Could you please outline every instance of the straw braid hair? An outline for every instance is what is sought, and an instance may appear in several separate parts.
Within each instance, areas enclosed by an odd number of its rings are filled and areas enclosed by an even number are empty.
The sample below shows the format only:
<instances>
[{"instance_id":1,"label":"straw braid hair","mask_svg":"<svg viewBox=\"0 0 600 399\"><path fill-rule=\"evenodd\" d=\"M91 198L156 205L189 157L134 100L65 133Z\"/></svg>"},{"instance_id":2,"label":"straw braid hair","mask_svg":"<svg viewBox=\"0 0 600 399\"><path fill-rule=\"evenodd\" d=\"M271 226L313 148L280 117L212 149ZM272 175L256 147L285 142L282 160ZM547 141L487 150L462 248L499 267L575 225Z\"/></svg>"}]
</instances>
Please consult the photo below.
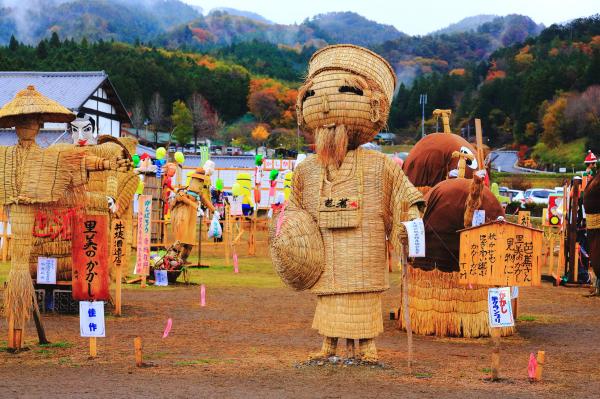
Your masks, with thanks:
<instances>
[{"instance_id":1,"label":"straw braid hair","mask_svg":"<svg viewBox=\"0 0 600 399\"><path fill-rule=\"evenodd\" d=\"M469 194L466 201L466 206L464 216L464 224L465 228L471 227L474 211L481 208L482 203L483 181L478 175L473 175L473 178L470 184Z\"/></svg>"}]
</instances>

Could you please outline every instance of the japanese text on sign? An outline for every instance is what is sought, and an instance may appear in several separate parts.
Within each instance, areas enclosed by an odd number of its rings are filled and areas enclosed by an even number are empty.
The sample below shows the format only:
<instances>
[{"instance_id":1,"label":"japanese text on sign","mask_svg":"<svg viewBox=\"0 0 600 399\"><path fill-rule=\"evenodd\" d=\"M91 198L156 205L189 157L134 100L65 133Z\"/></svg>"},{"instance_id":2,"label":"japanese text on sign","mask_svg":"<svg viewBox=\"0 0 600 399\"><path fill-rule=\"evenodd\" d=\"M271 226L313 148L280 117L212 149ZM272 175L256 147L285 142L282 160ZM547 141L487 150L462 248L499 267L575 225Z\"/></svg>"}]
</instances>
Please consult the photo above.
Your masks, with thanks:
<instances>
[{"instance_id":1,"label":"japanese text on sign","mask_svg":"<svg viewBox=\"0 0 600 399\"><path fill-rule=\"evenodd\" d=\"M33 230L33 236L40 238L49 238L53 240L58 238L64 240L72 240L73 224L75 219L76 213L75 209L71 208L69 209L59 210L55 209L47 211L41 210L36 211Z\"/></svg>"},{"instance_id":2,"label":"japanese text on sign","mask_svg":"<svg viewBox=\"0 0 600 399\"><path fill-rule=\"evenodd\" d=\"M406 228L408 237L409 251L409 257L425 257L425 231L424 227L423 220L419 218L408 222L402 222Z\"/></svg>"},{"instance_id":3,"label":"japanese text on sign","mask_svg":"<svg viewBox=\"0 0 600 399\"><path fill-rule=\"evenodd\" d=\"M37 275L36 282L39 284L56 284L57 264L57 259L55 258L38 257L37 271Z\"/></svg>"},{"instance_id":4,"label":"japanese text on sign","mask_svg":"<svg viewBox=\"0 0 600 399\"><path fill-rule=\"evenodd\" d=\"M73 299L81 301L92 300L109 300L109 292L108 253L108 217L103 215L85 215L76 220L73 239Z\"/></svg>"},{"instance_id":5,"label":"japanese text on sign","mask_svg":"<svg viewBox=\"0 0 600 399\"><path fill-rule=\"evenodd\" d=\"M126 245L125 226L123 221L119 219L113 220L111 232L112 234L112 264L117 267L121 267L124 261L126 254Z\"/></svg>"},{"instance_id":6,"label":"japanese text on sign","mask_svg":"<svg viewBox=\"0 0 600 399\"><path fill-rule=\"evenodd\" d=\"M459 279L461 284L529 286L536 286L540 285L541 276L540 271L540 261L542 232L537 230L509 223L493 223L462 231L460 240Z\"/></svg>"},{"instance_id":7,"label":"japanese text on sign","mask_svg":"<svg viewBox=\"0 0 600 399\"><path fill-rule=\"evenodd\" d=\"M510 293L511 287L503 287L501 288L490 288L488 291L488 301L489 319L490 327L509 327L514 326L514 323Z\"/></svg>"},{"instance_id":8,"label":"japanese text on sign","mask_svg":"<svg viewBox=\"0 0 600 399\"><path fill-rule=\"evenodd\" d=\"M105 337L104 301L80 301L80 333L81 337Z\"/></svg>"},{"instance_id":9,"label":"japanese text on sign","mask_svg":"<svg viewBox=\"0 0 600 399\"><path fill-rule=\"evenodd\" d=\"M155 277L155 281L154 285L157 286L168 286L167 270L161 270L155 269L154 272Z\"/></svg>"},{"instance_id":10,"label":"japanese text on sign","mask_svg":"<svg viewBox=\"0 0 600 399\"><path fill-rule=\"evenodd\" d=\"M151 221L152 199L151 195L143 195L139 197L138 218L137 241L137 257L134 274L141 275L149 275L151 236Z\"/></svg>"}]
</instances>

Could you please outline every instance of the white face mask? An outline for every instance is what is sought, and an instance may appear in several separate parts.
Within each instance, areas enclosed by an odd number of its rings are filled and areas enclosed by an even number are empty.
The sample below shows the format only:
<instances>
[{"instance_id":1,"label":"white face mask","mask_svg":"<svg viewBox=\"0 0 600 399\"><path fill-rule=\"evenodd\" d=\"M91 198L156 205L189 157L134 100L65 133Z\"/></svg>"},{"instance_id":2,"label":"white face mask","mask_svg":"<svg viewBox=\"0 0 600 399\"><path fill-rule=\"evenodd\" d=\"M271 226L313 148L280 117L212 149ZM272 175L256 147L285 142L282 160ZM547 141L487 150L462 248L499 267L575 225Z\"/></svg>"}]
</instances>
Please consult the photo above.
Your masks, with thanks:
<instances>
[{"instance_id":1,"label":"white face mask","mask_svg":"<svg viewBox=\"0 0 600 399\"><path fill-rule=\"evenodd\" d=\"M70 123L70 129L72 136L73 144L80 146L93 145L97 143L96 138L97 137L94 130L94 127L88 118L78 118Z\"/></svg>"},{"instance_id":2,"label":"white face mask","mask_svg":"<svg viewBox=\"0 0 600 399\"><path fill-rule=\"evenodd\" d=\"M466 161L466 165L470 168L474 170L477 170L478 168L478 163L475 157L473 160L468 160ZM460 151L461 153L470 155L474 156L473 152L468 148L466 146L462 146L460 149Z\"/></svg>"}]
</instances>

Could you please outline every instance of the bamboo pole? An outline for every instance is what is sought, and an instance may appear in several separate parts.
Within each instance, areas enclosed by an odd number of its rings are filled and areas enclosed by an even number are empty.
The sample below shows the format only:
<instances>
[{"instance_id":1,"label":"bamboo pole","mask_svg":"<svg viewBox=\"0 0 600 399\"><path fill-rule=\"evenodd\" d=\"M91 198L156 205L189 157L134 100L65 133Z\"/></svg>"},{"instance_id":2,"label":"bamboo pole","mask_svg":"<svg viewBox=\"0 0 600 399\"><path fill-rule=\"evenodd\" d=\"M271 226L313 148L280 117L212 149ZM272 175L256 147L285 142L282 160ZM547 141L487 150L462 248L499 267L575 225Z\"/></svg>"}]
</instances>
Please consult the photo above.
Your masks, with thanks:
<instances>
[{"instance_id":1,"label":"bamboo pole","mask_svg":"<svg viewBox=\"0 0 600 399\"><path fill-rule=\"evenodd\" d=\"M142 367L143 365L142 341L141 337L135 337L134 339L135 359L137 368L138 367Z\"/></svg>"},{"instance_id":2,"label":"bamboo pole","mask_svg":"<svg viewBox=\"0 0 600 399\"><path fill-rule=\"evenodd\" d=\"M475 120L476 140L477 146L477 150L476 148L477 154L478 168L480 169L484 169L484 163L483 142L482 133L481 120L477 118Z\"/></svg>"},{"instance_id":3,"label":"bamboo pole","mask_svg":"<svg viewBox=\"0 0 600 399\"><path fill-rule=\"evenodd\" d=\"M545 361L545 351L538 351L537 354L537 366L535 378L538 382L542 380L543 369Z\"/></svg>"}]
</instances>

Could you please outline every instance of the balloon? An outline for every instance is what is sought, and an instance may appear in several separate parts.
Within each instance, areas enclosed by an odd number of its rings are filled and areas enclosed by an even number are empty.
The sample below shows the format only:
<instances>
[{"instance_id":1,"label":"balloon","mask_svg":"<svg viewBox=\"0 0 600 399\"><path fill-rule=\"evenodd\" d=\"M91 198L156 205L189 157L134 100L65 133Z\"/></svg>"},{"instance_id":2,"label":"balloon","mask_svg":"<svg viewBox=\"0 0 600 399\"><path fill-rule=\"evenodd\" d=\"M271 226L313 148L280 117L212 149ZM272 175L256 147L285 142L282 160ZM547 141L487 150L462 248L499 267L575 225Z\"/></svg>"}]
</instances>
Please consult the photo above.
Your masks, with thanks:
<instances>
[{"instance_id":1,"label":"balloon","mask_svg":"<svg viewBox=\"0 0 600 399\"><path fill-rule=\"evenodd\" d=\"M144 182L140 179L138 186L136 190L136 194L143 194L144 186Z\"/></svg>"},{"instance_id":2,"label":"balloon","mask_svg":"<svg viewBox=\"0 0 600 399\"><path fill-rule=\"evenodd\" d=\"M140 156L137 154L133 154L132 157L133 164L136 169L139 165L140 160Z\"/></svg>"},{"instance_id":3,"label":"balloon","mask_svg":"<svg viewBox=\"0 0 600 399\"><path fill-rule=\"evenodd\" d=\"M239 196L243 195L242 188L242 186L238 183L234 183L232 187L232 192L233 196Z\"/></svg>"},{"instance_id":4,"label":"balloon","mask_svg":"<svg viewBox=\"0 0 600 399\"><path fill-rule=\"evenodd\" d=\"M263 162L263 155L261 154L257 154L255 157L255 165L258 166L262 166Z\"/></svg>"},{"instance_id":5,"label":"balloon","mask_svg":"<svg viewBox=\"0 0 600 399\"><path fill-rule=\"evenodd\" d=\"M218 191L223 191L224 185L223 179L219 178L218 178L215 183L215 186Z\"/></svg>"},{"instance_id":6,"label":"balloon","mask_svg":"<svg viewBox=\"0 0 600 399\"><path fill-rule=\"evenodd\" d=\"M185 158L183 153L179 151L177 151L174 156L175 161L180 164L182 164L185 162Z\"/></svg>"},{"instance_id":7,"label":"balloon","mask_svg":"<svg viewBox=\"0 0 600 399\"><path fill-rule=\"evenodd\" d=\"M156 158L159 160L164 159L167 153L166 149L163 147L158 147L156 151Z\"/></svg>"},{"instance_id":8,"label":"balloon","mask_svg":"<svg viewBox=\"0 0 600 399\"><path fill-rule=\"evenodd\" d=\"M269 177L270 181L272 181L276 180L279 174L279 171L276 169L271 169Z\"/></svg>"}]
</instances>

